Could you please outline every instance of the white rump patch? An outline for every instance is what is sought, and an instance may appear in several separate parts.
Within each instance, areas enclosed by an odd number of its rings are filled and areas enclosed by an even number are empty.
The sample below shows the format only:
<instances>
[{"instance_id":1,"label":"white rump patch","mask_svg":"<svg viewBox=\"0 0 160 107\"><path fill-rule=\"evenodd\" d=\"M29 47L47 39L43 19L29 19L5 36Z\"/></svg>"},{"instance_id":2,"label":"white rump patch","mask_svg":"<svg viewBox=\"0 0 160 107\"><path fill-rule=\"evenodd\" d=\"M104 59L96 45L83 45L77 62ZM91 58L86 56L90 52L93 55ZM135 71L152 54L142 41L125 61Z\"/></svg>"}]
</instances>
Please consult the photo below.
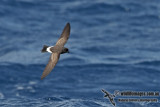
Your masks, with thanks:
<instances>
[{"instance_id":1,"label":"white rump patch","mask_svg":"<svg viewBox=\"0 0 160 107\"><path fill-rule=\"evenodd\" d=\"M48 47L47 50L47 52L52 53L50 49L52 47Z\"/></svg>"}]
</instances>

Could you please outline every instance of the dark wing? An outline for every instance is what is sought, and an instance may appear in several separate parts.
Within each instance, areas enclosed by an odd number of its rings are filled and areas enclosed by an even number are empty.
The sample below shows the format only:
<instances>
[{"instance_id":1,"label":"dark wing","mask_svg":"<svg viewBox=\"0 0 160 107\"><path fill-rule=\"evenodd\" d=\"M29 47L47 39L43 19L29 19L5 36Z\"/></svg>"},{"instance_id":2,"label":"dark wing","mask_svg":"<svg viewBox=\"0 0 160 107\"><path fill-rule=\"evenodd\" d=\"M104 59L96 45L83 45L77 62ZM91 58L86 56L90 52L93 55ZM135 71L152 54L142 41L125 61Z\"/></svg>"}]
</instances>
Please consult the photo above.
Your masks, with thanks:
<instances>
[{"instance_id":1,"label":"dark wing","mask_svg":"<svg viewBox=\"0 0 160 107\"><path fill-rule=\"evenodd\" d=\"M109 96L110 97L108 97L111 103L115 106L115 104L114 99Z\"/></svg>"},{"instance_id":2,"label":"dark wing","mask_svg":"<svg viewBox=\"0 0 160 107\"><path fill-rule=\"evenodd\" d=\"M102 92L104 92L106 94L105 97L109 96L109 93L103 89L102 88Z\"/></svg>"},{"instance_id":3,"label":"dark wing","mask_svg":"<svg viewBox=\"0 0 160 107\"><path fill-rule=\"evenodd\" d=\"M57 45L59 45L64 46L68 39L70 34L70 24L68 23L67 22L66 26L65 26L63 31L61 35L56 44Z\"/></svg>"},{"instance_id":4,"label":"dark wing","mask_svg":"<svg viewBox=\"0 0 160 107\"><path fill-rule=\"evenodd\" d=\"M52 53L50 57L50 59L46 67L43 72L42 76L41 77L41 81L43 79L50 73L57 63L60 55L59 53Z\"/></svg>"},{"instance_id":5,"label":"dark wing","mask_svg":"<svg viewBox=\"0 0 160 107\"><path fill-rule=\"evenodd\" d=\"M105 93L105 90L103 89L100 90Z\"/></svg>"}]
</instances>

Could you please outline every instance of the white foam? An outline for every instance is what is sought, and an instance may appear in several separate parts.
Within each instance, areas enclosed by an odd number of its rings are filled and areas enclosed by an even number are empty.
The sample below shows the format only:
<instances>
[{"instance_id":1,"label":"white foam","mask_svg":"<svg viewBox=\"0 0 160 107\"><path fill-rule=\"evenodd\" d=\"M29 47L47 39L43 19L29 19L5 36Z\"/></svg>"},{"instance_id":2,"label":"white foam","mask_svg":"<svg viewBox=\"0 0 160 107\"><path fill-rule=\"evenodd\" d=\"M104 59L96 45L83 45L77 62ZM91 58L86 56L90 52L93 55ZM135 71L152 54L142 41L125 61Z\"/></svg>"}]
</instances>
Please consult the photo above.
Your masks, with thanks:
<instances>
[{"instance_id":1,"label":"white foam","mask_svg":"<svg viewBox=\"0 0 160 107\"><path fill-rule=\"evenodd\" d=\"M0 95L0 99L4 99L4 96L1 92Z\"/></svg>"},{"instance_id":2,"label":"white foam","mask_svg":"<svg viewBox=\"0 0 160 107\"><path fill-rule=\"evenodd\" d=\"M20 96L19 93L16 93L16 96L19 97Z\"/></svg>"},{"instance_id":3,"label":"white foam","mask_svg":"<svg viewBox=\"0 0 160 107\"><path fill-rule=\"evenodd\" d=\"M19 86L17 86L17 90L23 90L24 88L25 87Z\"/></svg>"},{"instance_id":4,"label":"white foam","mask_svg":"<svg viewBox=\"0 0 160 107\"><path fill-rule=\"evenodd\" d=\"M30 81L29 83L30 85L34 85L38 83L35 81Z\"/></svg>"}]
</instances>

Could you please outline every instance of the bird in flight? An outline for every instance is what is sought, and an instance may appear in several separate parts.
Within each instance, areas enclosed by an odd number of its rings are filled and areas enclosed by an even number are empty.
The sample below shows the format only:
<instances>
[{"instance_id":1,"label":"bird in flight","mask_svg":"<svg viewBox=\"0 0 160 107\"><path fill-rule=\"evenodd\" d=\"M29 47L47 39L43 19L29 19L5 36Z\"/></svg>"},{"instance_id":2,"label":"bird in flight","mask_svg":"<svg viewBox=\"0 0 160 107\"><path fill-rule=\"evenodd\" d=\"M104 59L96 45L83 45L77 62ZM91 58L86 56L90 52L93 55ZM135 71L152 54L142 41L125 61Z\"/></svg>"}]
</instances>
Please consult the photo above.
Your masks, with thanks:
<instances>
[{"instance_id":1,"label":"bird in flight","mask_svg":"<svg viewBox=\"0 0 160 107\"><path fill-rule=\"evenodd\" d=\"M56 43L55 46L50 46L44 45L41 51L42 53L47 52L51 53L51 55L49 61L44 70L41 77L41 81L43 79L50 73L57 63L59 59L60 55L60 54L69 53L69 49L65 47L64 46L68 39L70 34L70 25L71 24L67 23L63 30L63 31L60 37Z\"/></svg>"},{"instance_id":2,"label":"bird in flight","mask_svg":"<svg viewBox=\"0 0 160 107\"><path fill-rule=\"evenodd\" d=\"M108 97L111 103L115 106L116 104L115 105L114 99L115 95L112 95L103 89L102 88L102 92L106 94L105 95L104 97Z\"/></svg>"}]
</instances>

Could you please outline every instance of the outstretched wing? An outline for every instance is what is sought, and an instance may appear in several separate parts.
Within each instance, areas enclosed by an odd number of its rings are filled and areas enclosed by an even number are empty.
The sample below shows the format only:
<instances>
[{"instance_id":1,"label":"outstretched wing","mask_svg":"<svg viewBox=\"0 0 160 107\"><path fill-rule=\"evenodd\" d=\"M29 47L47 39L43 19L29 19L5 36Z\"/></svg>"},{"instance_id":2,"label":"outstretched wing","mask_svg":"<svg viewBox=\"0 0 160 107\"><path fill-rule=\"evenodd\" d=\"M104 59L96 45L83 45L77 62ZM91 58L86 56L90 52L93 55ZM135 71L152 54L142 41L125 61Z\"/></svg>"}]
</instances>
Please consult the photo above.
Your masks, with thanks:
<instances>
[{"instance_id":1,"label":"outstretched wing","mask_svg":"<svg viewBox=\"0 0 160 107\"><path fill-rule=\"evenodd\" d=\"M115 104L114 99L109 96L110 97L108 97L111 103L115 106Z\"/></svg>"},{"instance_id":2,"label":"outstretched wing","mask_svg":"<svg viewBox=\"0 0 160 107\"><path fill-rule=\"evenodd\" d=\"M64 46L68 39L70 34L70 24L68 23L67 22L66 26L65 26L63 31L61 35L56 44L57 45L59 45Z\"/></svg>"},{"instance_id":3,"label":"outstretched wing","mask_svg":"<svg viewBox=\"0 0 160 107\"><path fill-rule=\"evenodd\" d=\"M102 92L103 92L107 95L103 96L105 97L109 96L109 93L103 89L102 88Z\"/></svg>"},{"instance_id":4,"label":"outstretched wing","mask_svg":"<svg viewBox=\"0 0 160 107\"><path fill-rule=\"evenodd\" d=\"M41 77L41 81L43 79L50 73L57 63L59 59L60 53L52 53L50 57L50 59L46 67L43 72L42 76Z\"/></svg>"}]
</instances>

